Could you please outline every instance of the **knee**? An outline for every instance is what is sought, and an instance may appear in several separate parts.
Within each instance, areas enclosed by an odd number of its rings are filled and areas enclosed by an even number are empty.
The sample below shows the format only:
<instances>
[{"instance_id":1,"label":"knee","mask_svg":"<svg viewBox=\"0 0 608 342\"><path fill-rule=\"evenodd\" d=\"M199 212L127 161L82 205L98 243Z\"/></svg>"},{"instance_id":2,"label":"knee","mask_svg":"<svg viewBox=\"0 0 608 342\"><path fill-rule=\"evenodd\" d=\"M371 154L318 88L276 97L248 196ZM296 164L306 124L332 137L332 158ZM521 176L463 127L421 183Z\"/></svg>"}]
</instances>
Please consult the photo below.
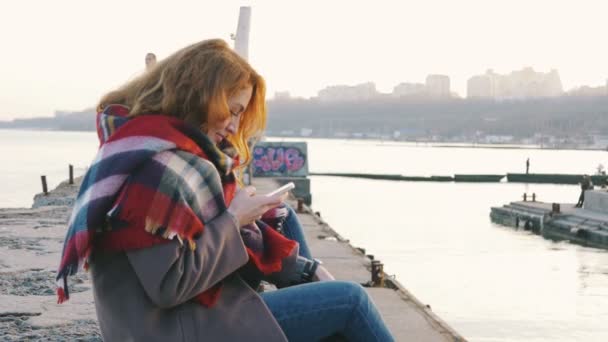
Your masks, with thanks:
<instances>
[{"instance_id":1,"label":"knee","mask_svg":"<svg viewBox=\"0 0 608 342\"><path fill-rule=\"evenodd\" d=\"M358 283L350 281L339 281L342 288L343 293L351 300L354 305L360 305L369 301L368 295L364 288Z\"/></svg>"},{"instance_id":2,"label":"knee","mask_svg":"<svg viewBox=\"0 0 608 342\"><path fill-rule=\"evenodd\" d=\"M293 224L291 223L298 220L298 218L297 214L295 211L289 204L285 203L283 203L283 208L281 209L285 210L284 223L288 225Z\"/></svg>"}]
</instances>

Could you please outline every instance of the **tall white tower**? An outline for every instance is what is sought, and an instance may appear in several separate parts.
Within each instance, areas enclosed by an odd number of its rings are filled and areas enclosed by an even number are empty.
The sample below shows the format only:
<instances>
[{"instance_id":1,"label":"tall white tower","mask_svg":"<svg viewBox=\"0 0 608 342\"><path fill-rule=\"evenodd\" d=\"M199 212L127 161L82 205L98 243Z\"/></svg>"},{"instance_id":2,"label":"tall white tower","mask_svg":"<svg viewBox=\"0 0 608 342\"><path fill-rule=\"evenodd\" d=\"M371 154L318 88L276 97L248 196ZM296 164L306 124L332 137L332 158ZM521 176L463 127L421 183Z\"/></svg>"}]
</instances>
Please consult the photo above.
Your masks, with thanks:
<instances>
[{"instance_id":1,"label":"tall white tower","mask_svg":"<svg viewBox=\"0 0 608 342\"><path fill-rule=\"evenodd\" d=\"M235 41L234 46L235 51L242 57L246 60L248 60L249 36L250 29L251 11L251 7L245 6L240 7L239 18L238 22L236 35L234 38Z\"/></svg>"}]
</instances>

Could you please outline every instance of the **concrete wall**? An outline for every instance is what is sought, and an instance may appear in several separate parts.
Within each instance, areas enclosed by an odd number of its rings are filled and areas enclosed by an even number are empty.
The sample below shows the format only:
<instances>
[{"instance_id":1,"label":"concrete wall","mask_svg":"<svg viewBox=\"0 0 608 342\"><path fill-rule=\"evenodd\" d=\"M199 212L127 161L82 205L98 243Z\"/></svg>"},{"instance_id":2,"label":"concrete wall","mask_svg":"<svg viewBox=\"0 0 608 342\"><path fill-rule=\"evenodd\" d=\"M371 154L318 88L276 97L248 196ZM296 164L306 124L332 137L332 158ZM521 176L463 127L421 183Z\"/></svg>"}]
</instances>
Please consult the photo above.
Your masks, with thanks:
<instances>
[{"instance_id":1,"label":"concrete wall","mask_svg":"<svg viewBox=\"0 0 608 342\"><path fill-rule=\"evenodd\" d=\"M307 146L306 142L261 142L255 145L253 153L253 160L251 169L254 178L261 177L272 177L282 184L289 182L295 182L296 188L291 192L298 198L302 198L306 204L310 205L312 201L310 190L310 180L307 178L308 174L308 169Z\"/></svg>"},{"instance_id":2,"label":"concrete wall","mask_svg":"<svg viewBox=\"0 0 608 342\"><path fill-rule=\"evenodd\" d=\"M308 173L307 143L303 142L261 142L255 145L253 153L253 160L252 165L254 177L306 177Z\"/></svg>"},{"instance_id":3,"label":"concrete wall","mask_svg":"<svg viewBox=\"0 0 608 342\"><path fill-rule=\"evenodd\" d=\"M585 192L584 209L608 214L608 192L605 190L589 190Z\"/></svg>"}]
</instances>

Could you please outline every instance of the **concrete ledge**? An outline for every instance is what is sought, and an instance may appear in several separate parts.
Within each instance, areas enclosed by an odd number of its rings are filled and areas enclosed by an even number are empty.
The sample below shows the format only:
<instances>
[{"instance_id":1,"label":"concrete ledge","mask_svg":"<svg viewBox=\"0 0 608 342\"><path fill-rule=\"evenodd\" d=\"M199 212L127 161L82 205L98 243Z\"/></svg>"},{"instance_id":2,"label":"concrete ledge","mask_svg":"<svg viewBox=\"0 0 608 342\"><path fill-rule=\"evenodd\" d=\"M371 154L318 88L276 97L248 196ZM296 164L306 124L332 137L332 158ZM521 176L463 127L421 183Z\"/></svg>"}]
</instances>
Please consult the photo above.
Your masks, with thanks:
<instances>
[{"instance_id":1,"label":"concrete ledge","mask_svg":"<svg viewBox=\"0 0 608 342\"><path fill-rule=\"evenodd\" d=\"M584 209L602 213L608 214L608 191L604 190L589 190L585 192L585 200L583 205Z\"/></svg>"},{"instance_id":2,"label":"concrete ledge","mask_svg":"<svg viewBox=\"0 0 608 342\"><path fill-rule=\"evenodd\" d=\"M378 308L386 323L397 341L465 341L465 339L418 300L397 281L390 279L385 273L386 287L365 288ZM298 214L300 220L303 225L305 235L313 256L322 260L326 268L334 275L337 280L345 280L365 284L371 280L371 262L362 251L349 244L348 240L332 229L328 223L314 213L310 207L305 207L303 212ZM275 188L278 181L271 178L254 178L253 183L259 191L263 193ZM290 205L296 207L295 198L291 197Z\"/></svg>"}]
</instances>

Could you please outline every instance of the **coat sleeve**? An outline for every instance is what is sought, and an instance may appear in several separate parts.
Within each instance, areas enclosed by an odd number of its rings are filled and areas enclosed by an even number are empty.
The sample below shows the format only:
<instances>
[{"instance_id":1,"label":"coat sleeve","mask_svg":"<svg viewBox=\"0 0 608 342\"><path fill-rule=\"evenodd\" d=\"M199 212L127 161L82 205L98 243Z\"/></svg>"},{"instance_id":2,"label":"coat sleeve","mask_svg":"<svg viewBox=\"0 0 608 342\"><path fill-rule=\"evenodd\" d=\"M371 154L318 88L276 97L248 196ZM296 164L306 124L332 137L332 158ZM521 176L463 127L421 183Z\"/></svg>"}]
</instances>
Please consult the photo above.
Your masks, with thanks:
<instances>
[{"instance_id":1,"label":"coat sleeve","mask_svg":"<svg viewBox=\"0 0 608 342\"><path fill-rule=\"evenodd\" d=\"M155 304L163 308L169 308L182 304L211 287L247 263L248 255L238 229L238 223L233 215L226 211L206 224L203 234L196 241L196 250L191 250L187 243L182 245L175 239L168 243L137 250L127 252L128 259L146 293Z\"/></svg>"},{"instance_id":2,"label":"coat sleeve","mask_svg":"<svg viewBox=\"0 0 608 342\"><path fill-rule=\"evenodd\" d=\"M287 287L293 285L299 284L304 282L303 278L303 274L306 263L311 263L314 261L298 255L299 246L296 246L290 255L283 260L281 271L273 273L264 277L263 279L274 284L279 288Z\"/></svg>"}]
</instances>

